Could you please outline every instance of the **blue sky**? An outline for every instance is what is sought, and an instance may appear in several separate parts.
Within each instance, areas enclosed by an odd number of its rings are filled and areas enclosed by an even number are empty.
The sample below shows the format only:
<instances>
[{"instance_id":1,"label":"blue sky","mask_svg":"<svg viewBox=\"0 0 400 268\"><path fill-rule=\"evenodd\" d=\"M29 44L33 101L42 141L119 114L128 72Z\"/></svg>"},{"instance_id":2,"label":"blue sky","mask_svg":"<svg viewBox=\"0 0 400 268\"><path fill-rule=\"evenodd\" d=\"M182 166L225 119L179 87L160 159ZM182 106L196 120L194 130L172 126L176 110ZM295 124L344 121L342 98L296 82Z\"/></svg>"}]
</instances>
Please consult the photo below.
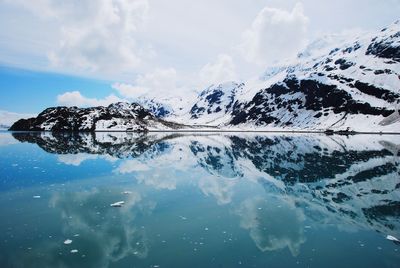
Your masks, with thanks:
<instances>
[{"instance_id":1,"label":"blue sky","mask_svg":"<svg viewBox=\"0 0 400 268\"><path fill-rule=\"evenodd\" d=\"M258 76L268 67L284 59L293 57L311 41L328 34L345 34L360 35L366 31L376 31L400 18L400 0L317 0L204 0L200 1L172 0L73 0L66 1L50 0L0 0L0 110L22 113L36 113L49 106L62 105L73 105L82 106L103 105L117 101L132 101L142 96L156 98L168 96L188 98L198 91L212 84L230 81L243 81Z\"/></svg>"},{"instance_id":2,"label":"blue sky","mask_svg":"<svg viewBox=\"0 0 400 268\"><path fill-rule=\"evenodd\" d=\"M1 66L0 69L0 89L1 93L0 104L0 110L5 110L20 113L38 113L47 107L57 105L57 96L72 90L79 90L90 98L102 98L107 96L110 92L110 81L104 81L54 73L38 72Z\"/></svg>"}]
</instances>

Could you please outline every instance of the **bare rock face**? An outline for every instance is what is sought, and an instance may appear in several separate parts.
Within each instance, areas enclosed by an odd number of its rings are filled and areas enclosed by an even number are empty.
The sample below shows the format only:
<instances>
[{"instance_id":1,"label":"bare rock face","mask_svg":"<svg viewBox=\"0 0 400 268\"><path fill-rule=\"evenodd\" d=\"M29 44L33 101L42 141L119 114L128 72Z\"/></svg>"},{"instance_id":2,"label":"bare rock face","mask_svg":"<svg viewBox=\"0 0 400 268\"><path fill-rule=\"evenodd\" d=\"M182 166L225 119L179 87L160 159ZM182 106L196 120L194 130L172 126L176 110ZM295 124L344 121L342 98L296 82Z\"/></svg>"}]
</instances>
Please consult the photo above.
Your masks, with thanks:
<instances>
[{"instance_id":1,"label":"bare rock face","mask_svg":"<svg viewBox=\"0 0 400 268\"><path fill-rule=\"evenodd\" d=\"M151 113L138 104L134 103L130 104L121 102L112 104L107 107L78 108L76 107L60 107L48 108L39 114L36 118L22 119L18 121L11 126L10 130L15 131L50 131L54 132L71 131L75 132L108 131L121 131L146 132L149 127L168 128L180 127L176 124L170 123L157 118Z\"/></svg>"}]
</instances>

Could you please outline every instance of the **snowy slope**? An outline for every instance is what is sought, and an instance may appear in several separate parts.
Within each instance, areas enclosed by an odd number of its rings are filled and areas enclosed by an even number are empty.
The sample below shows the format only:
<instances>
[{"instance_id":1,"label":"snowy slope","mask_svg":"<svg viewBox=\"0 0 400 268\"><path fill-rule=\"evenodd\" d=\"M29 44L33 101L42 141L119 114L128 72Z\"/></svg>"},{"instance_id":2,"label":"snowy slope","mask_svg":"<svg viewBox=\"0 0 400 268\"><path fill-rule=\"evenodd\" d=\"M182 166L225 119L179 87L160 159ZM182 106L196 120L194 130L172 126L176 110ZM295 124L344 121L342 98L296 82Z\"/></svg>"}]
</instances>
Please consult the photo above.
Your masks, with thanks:
<instances>
[{"instance_id":1,"label":"snowy slope","mask_svg":"<svg viewBox=\"0 0 400 268\"><path fill-rule=\"evenodd\" d=\"M256 126L260 128L272 128L318 130L332 129L337 130L372 131L400 131L400 23L397 22L377 33L364 35L349 41L340 40L340 46L330 38L313 43L291 63L271 68L263 75L263 79L257 82L265 87L257 91L245 86L238 99L240 107L227 125L237 125L243 127Z\"/></svg>"},{"instance_id":2,"label":"snowy slope","mask_svg":"<svg viewBox=\"0 0 400 268\"><path fill-rule=\"evenodd\" d=\"M308 47L294 59L285 61L278 65L271 66L258 78L251 79L245 83L237 83L233 82L211 86L201 92L190 105L180 109L186 111L178 116L173 113L167 115L166 119L196 125L211 125L226 129L265 130L300 130L321 131L329 129L338 130L382 132L400 132L400 23L396 22L389 27L375 33L365 33L358 37L350 35L329 35L310 43ZM170 104L166 107L175 106Z\"/></svg>"},{"instance_id":3,"label":"snowy slope","mask_svg":"<svg viewBox=\"0 0 400 268\"><path fill-rule=\"evenodd\" d=\"M237 92L245 85L232 82L227 82L227 83L216 85L212 85L200 93L196 102L190 109L189 113L186 115L187 119L194 124L220 125L222 123L226 122L230 117L233 111Z\"/></svg>"},{"instance_id":4,"label":"snowy slope","mask_svg":"<svg viewBox=\"0 0 400 268\"><path fill-rule=\"evenodd\" d=\"M179 129L184 126L165 121L158 118L138 104L134 103L131 104L120 102L112 104L107 107L78 108L76 107L59 107L49 108L45 110L36 117L27 119L22 119L13 124L10 129L15 131L19 130L46 131L125 131L144 132L149 130Z\"/></svg>"}]
</instances>

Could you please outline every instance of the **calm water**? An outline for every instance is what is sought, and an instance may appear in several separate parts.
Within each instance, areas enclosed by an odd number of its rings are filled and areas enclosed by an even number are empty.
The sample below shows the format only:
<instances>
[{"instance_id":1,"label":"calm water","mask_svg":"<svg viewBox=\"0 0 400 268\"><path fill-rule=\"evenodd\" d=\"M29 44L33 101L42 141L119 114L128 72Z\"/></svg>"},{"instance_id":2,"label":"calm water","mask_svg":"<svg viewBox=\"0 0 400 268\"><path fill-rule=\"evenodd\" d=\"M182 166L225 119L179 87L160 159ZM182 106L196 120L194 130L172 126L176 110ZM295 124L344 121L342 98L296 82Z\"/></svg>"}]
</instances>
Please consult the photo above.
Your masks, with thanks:
<instances>
[{"instance_id":1,"label":"calm water","mask_svg":"<svg viewBox=\"0 0 400 268\"><path fill-rule=\"evenodd\" d=\"M282 267L400 267L400 244L386 238L389 234L400 239L400 136L359 135L347 137L304 134L193 135L159 134L140 136L123 133L104 133L75 135L27 134L1 132L0 137L0 267ZM109 206L120 201L126 202L120 207Z\"/></svg>"}]
</instances>

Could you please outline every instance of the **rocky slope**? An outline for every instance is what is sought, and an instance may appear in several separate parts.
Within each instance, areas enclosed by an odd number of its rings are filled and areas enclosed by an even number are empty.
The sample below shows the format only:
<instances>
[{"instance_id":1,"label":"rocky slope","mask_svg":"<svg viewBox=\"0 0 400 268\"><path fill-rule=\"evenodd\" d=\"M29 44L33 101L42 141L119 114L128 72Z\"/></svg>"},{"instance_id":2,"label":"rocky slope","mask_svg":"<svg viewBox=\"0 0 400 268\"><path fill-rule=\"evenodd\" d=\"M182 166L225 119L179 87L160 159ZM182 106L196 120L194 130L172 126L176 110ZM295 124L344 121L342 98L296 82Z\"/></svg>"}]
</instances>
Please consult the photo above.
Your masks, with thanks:
<instances>
[{"instance_id":1,"label":"rocky slope","mask_svg":"<svg viewBox=\"0 0 400 268\"><path fill-rule=\"evenodd\" d=\"M237 125L251 123L257 126L266 126L308 129L334 129L363 131L400 130L400 63L399 59L400 49L400 23L398 22L376 34L365 35L350 42L345 42L339 46L319 43L311 44L308 50L298 56L297 62L285 68L275 68L274 72L270 73L265 88L258 91L251 100L240 103L240 109L235 109L235 113L229 124Z\"/></svg>"},{"instance_id":2,"label":"rocky slope","mask_svg":"<svg viewBox=\"0 0 400 268\"><path fill-rule=\"evenodd\" d=\"M360 37L327 36L310 44L297 58L269 68L260 78L250 80L246 84L228 83L213 86L205 90L199 95L195 104L189 108L185 121L189 120L194 124L214 124L224 128L257 129L269 130L274 129L305 130L339 130L400 132L400 22L396 22L389 27L375 33L364 34Z\"/></svg>"},{"instance_id":3,"label":"rocky slope","mask_svg":"<svg viewBox=\"0 0 400 268\"><path fill-rule=\"evenodd\" d=\"M208 124L217 125L225 122L232 114L237 96L236 95L239 90L245 85L232 82L226 83L217 85L213 85L204 90L200 93L196 103L192 106L189 113L190 115L191 122L195 123L200 122L204 124Z\"/></svg>"},{"instance_id":4,"label":"rocky slope","mask_svg":"<svg viewBox=\"0 0 400 268\"><path fill-rule=\"evenodd\" d=\"M135 103L116 103L105 107L82 108L72 107L59 107L49 108L40 113L37 117L26 119L22 119L16 122L11 126L10 130L15 131L51 131L55 132L60 131L122 131L145 132L150 129L157 130L178 129L184 126L159 119L141 106Z\"/></svg>"}]
</instances>

